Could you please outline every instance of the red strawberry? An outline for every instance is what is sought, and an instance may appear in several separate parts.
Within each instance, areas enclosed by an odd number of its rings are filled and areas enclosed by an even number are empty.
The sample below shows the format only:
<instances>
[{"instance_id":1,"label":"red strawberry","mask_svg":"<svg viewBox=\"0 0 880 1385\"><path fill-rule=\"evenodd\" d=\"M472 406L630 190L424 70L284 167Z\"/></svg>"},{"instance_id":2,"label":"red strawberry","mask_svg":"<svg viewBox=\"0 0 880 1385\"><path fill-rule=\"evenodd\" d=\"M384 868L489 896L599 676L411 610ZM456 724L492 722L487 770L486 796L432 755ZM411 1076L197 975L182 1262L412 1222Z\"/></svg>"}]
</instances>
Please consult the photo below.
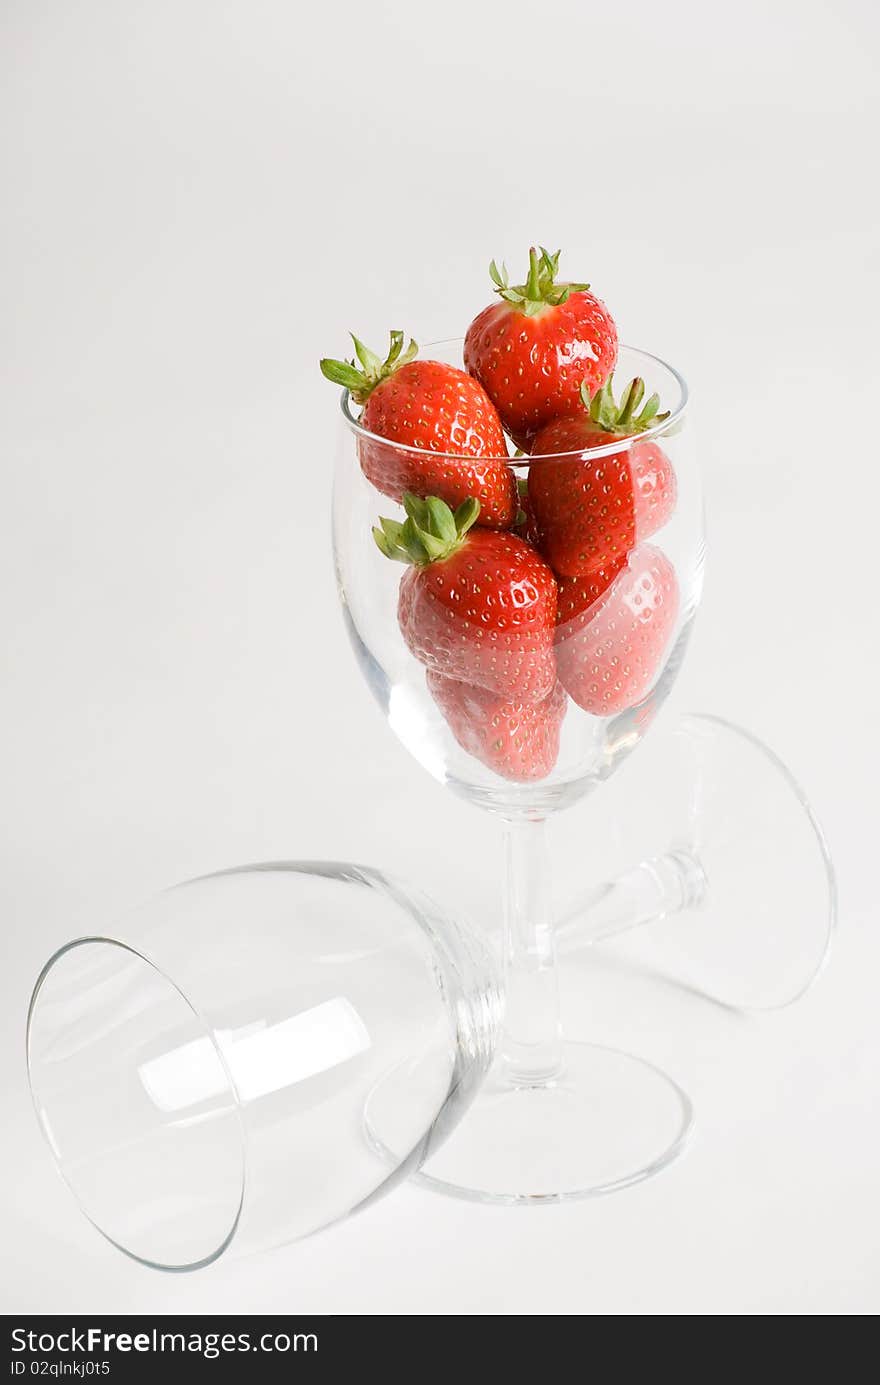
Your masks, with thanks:
<instances>
[{"instance_id":1,"label":"red strawberry","mask_svg":"<svg viewBox=\"0 0 880 1385\"><path fill-rule=\"evenodd\" d=\"M428 686L460 746L503 778L516 781L527 781L545 778L555 766L559 751L560 731L567 704L566 695L559 682L543 701L527 703L507 700L504 696L445 677L430 669L427 674Z\"/></svg>"},{"instance_id":2,"label":"red strawberry","mask_svg":"<svg viewBox=\"0 0 880 1385\"><path fill-rule=\"evenodd\" d=\"M403 333L393 331L389 355L383 363L354 336L355 353L363 369L350 362L322 359L320 368L327 378L348 388L355 403L364 404L359 423L378 438L359 438L358 449L362 471L377 489L399 502L405 492L439 496L454 509L471 495L480 498L480 525L492 528L509 528L514 521L517 507L514 479L507 465L507 447L498 414L482 387L462 370L440 362L415 360L417 346L412 340L402 355Z\"/></svg>"},{"instance_id":3,"label":"red strawberry","mask_svg":"<svg viewBox=\"0 0 880 1385\"><path fill-rule=\"evenodd\" d=\"M558 678L574 701L586 711L597 716L609 716L634 706L645 696L659 669L678 614L678 586L673 566L660 550L643 544L614 572L588 578L567 577L560 579L557 634Z\"/></svg>"},{"instance_id":4,"label":"red strawberry","mask_svg":"<svg viewBox=\"0 0 880 1385\"><path fill-rule=\"evenodd\" d=\"M512 534L472 528L479 513L479 502L472 497L454 513L438 497L421 498L408 494L403 498L408 520L403 524L383 518L373 532L377 545L386 556L412 565L400 583L398 614L400 627L410 652L430 669L516 701L537 702L548 695L556 681L553 645L556 610L556 582L550 569L529 545Z\"/></svg>"},{"instance_id":5,"label":"red strawberry","mask_svg":"<svg viewBox=\"0 0 880 1385\"><path fill-rule=\"evenodd\" d=\"M529 498L535 522L542 535L542 551L556 572L581 576L611 564L666 523L674 510L677 494L675 475L666 453L652 440L636 441L609 456L568 455L609 445L616 438L631 438L669 416L658 414L659 398L654 394L637 414L644 395L644 383L637 378L625 389L620 406L615 404L610 380L590 399L585 388L581 414L550 423L535 439L535 456L529 467Z\"/></svg>"},{"instance_id":6,"label":"red strawberry","mask_svg":"<svg viewBox=\"0 0 880 1385\"><path fill-rule=\"evenodd\" d=\"M626 564L628 555L622 555L605 567L580 577L564 576L557 578L557 591L556 644L581 630L587 622L590 613Z\"/></svg>"},{"instance_id":7,"label":"red strawberry","mask_svg":"<svg viewBox=\"0 0 880 1385\"><path fill-rule=\"evenodd\" d=\"M519 447L533 452L532 439L550 420L580 410L579 390L583 380L597 390L613 370L617 357L617 328L607 309L588 289L588 284L555 282L559 255L531 249L529 279L521 286L509 287L506 268L490 264L490 274L502 301L485 308L470 325L465 339L464 362L469 372L480 382L499 412L503 425Z\"/></svg>"}]
</instances>

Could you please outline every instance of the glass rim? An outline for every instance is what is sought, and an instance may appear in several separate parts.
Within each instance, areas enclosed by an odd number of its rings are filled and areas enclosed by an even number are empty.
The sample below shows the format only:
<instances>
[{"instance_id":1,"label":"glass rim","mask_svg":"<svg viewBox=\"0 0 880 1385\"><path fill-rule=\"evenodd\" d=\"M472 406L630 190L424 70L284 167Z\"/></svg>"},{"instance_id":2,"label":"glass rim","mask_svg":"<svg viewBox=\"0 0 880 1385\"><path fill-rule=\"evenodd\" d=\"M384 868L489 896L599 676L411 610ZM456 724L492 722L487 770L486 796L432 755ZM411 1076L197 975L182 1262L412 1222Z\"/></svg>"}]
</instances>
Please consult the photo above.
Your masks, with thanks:
<instances>
[{"instance_id":1,"label":"glass rim","mask_svg":"<svg viewBox=\"0 0 880 1385\"><path fill-rule=\"evenodd\" d=\"M131 1259L149 1268L167 1272L188 1272L203 1268L217 1261L231 1245L240 1227L248 1181L248 1141L242 1113L242 1100L235 1081L211 1026L198 1008L176 982L148 956L129 943L106 935L96 934L79 936L68 941L54 951L44 964L34 984L28 1007L25 1036L28 1088L39 1126L46 1140L55 1166L85 1219L113 1246ZM104 945L123 951L144 964L182 1001L194 1018L211 1046L224 1074L234 1106L241 1159L240 1196L231 1226L216 1248L197 1261L176 1264L145 1258L114 1238L93 1216L77 1189L65 1174L64 1163L52 1140L48 1138L41 1119L32 1067L31 1039L33 1022L40 993L51 971L70 952L85 945Z\"/></svg>"},{"instance_id":2,"label":"glass rim","mask_svg":"<svg viewBox=\"0 0 880 1385\"><path fill-rule=\"evenodd\" d=\"M659 356L639 348L620 343L620 347L656 364L672 376L679 388L679 399L665 419L634 435L618 438L596 447L577 449L570 452L543 454L536 453L502 458L479 457L457 453L445 453L396 442L364 428L351 411L351 391L344 387L341 392L340 407L345 425L360 439L405 454L420 456L427 454L433 457L473 466L493 460L503 460L514 470L526 470L536 461L560 461L566 459L600 459L627 451L636 444L658 438L677 430L685 415L689 401L689 392L686 380L678 370ZM426 343L424 350L461 344L464 338L445 338Z\"/></svg>"}]
</instances>

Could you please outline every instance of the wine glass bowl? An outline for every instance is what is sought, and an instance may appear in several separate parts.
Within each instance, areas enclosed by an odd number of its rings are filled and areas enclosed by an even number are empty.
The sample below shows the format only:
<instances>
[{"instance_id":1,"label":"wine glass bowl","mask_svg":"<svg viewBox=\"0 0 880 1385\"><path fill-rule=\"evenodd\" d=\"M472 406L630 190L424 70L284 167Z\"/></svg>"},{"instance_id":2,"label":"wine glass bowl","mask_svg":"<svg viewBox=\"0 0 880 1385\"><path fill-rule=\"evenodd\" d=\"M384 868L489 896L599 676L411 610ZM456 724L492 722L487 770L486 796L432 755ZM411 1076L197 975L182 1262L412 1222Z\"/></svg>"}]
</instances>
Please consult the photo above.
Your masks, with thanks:
<instances>
[{"instance_id":1,"label":"wine glass bowl","mask_svg":"<svg viewBox=\"0 0 880 1385\"><path fill-rule=\"evenodd\" d=\"M524 693L493 685L490 677L462 690L456 662L444 665L444 649L433 664L411 652L400 628L401 585L411 576L380 553L371 533L380 516L405 520L400 501L414 474L418 450L392 443L362 429L351 396L344 390L334 489L334 543L337 579L348 631L363 674L394 733L426 770L456 793L504 816L551 812L571 804L605 778L638 743L668 693L681 662L700 597L704 548L699 474L686 426L687 388L677 372L651 354L622 346L615 375L620 382L640 377L648 394L657 392L665 415L639 435L572 453L506 459L520 503L516 536L530 538L529 487L538 470L592 468L600 491L607 472L629 477L632 491L651 488L652 458L660 456L674 475L675 505L659 529L639 533L634 502L621 504L622 551L587 556L588 573L558 578L560 620L554 636L558 683L550 676ZM490 493L487 480L497 481L497 459L444 456L452 494L465 484L478 500ZM461 342L449 341L425 347L425 356L461 365ZM451 621L451 649L473 632L461 621ZM527 759L514 752L517 739L537 748ZM385 477L384 495L373 482ZM443 684L450 671L455 684Z\"/></svg>"},{"instance_id":2,"label":"wine glass bowl","mask_svg":"<svg viewBox=\"0 0 880 1385\"><path fill-rule=\"evenodd\" d=\"M423 895L369 868L334 862L282 862L239 868L185 883L160 894L108 933L70 941L48 961L34 987L27 1029L28 1076L38 1120L60 1173L88 1218L114 1246L153 1268L178 1271L202 1268L229 1249L240 1255L293 1241L350 1214L413 1172L465 1110L491 1061L499 1003L494 964L479 942L441 914ZM364 1132L371 1103L394 1133L395 1157L377 1151Z\"/></svg>"}]
</instances>

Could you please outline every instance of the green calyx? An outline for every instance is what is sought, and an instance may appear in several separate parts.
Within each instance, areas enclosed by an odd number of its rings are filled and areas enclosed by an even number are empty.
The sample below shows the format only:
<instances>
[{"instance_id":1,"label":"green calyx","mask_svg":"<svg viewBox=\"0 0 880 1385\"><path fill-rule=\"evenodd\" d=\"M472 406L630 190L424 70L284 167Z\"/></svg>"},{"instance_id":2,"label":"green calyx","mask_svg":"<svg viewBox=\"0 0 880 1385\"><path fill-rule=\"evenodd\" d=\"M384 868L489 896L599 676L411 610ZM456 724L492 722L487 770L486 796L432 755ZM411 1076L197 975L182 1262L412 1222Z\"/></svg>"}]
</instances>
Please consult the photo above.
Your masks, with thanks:
<instances>
[{"instance_id":1,"label":"green calyx","mask_svg":"<svg viewBox=\"0 0 880 1385\"><path fill-rule=\"evenodd\" d=\"M467 533L475 523L480 511L480 502L475 498L468 498L453 512L445 502L436 497L422 498L407 492L402 499L407 518L404 523L380 517L379 525L372 530L376 545L387 558L420 567L448 558L461 546Z\"/></svg>"},{"instance_id":2,"label":"green calyx","mask_svg":"<svg viewBox=\"0 0 880 1385\"><path fill-rule=\"evenodd\" d=\"M394 330L390 334L390 349L384 361L366 347L356 336L352 335L358 366L355 359L344 361L327 358L320 359L320 367L323 375L332 382L347 388L356 403L363 404L377 385L414 359L418 350L417 344L411 339L405 351L403 347L404 336L402 332Z\"/></svg>"},{"instance_id":3,"label":"green calyx","mask_svg":"<svg viewBox=\"0 0 880 1385\"><path fill-rule=\"evenodd\" d=\"M489 272L498 293L503 300L515 306L527 316L534 316L548 305L558 306L566 302L572 292L584 291L590 287L588 283L556 282L560 250L552 254L543 247L531 247L529 254L529 274L525 284L512 287L508 281L508 272L504 264L499 269L495 261L491 262Z\"/></svg>"},{"instance_id":4,"label":"green calyx","mask_svg":"<svg viewBox=\"0 0 880 1385\"><path fill-rule=\"evenodd\" d=\"M581 398L592 419L604 432L625 436L632 436L669 418L669 412L659 413L660 402L659 395L654 393L642 404L645 393L644 381L636 376L625 388L618 404L614 398L611 375L591 398L586 380L580 385Z\"/></svg>"}]
</instances>

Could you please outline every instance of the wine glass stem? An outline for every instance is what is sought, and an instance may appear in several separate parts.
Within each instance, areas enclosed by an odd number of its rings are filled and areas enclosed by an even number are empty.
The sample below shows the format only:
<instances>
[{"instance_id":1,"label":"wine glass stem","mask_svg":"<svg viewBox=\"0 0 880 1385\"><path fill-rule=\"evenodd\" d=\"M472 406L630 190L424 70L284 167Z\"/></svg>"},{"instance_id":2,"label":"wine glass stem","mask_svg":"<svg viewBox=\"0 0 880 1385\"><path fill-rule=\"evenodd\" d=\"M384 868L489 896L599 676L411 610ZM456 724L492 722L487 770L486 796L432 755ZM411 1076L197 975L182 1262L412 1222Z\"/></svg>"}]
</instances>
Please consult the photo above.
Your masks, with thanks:
<instances>
[{"instance_id":1,"label":"wine glass stem","mask_svg":"<svg viewBox=\"0 0 880 1385\"><path fill-rule=\"evenodd\" d=\"M507 1077L516 1085L533 1086L552 1081L562 1069L562 1042L556 953L549 897L549 868L545 819L519 819L506 822L505 839L506 860L504 914L505 1021L501 1050Z\"/></svg>"},{"instance_id":2,"label":"wine glass stem","mask_svg":"<svg viewBox=\"0 0 880 1385\"><path fill-rule=\"evenodd\" d=\"M615 879L593 888L572 900L557 923L557 938L562 951L571 951L661 920L686 909L695 909L704 904L707 891L707 877L699 857L689 850L676 850L647 860Z\"/></svg>"}]
</instances>

